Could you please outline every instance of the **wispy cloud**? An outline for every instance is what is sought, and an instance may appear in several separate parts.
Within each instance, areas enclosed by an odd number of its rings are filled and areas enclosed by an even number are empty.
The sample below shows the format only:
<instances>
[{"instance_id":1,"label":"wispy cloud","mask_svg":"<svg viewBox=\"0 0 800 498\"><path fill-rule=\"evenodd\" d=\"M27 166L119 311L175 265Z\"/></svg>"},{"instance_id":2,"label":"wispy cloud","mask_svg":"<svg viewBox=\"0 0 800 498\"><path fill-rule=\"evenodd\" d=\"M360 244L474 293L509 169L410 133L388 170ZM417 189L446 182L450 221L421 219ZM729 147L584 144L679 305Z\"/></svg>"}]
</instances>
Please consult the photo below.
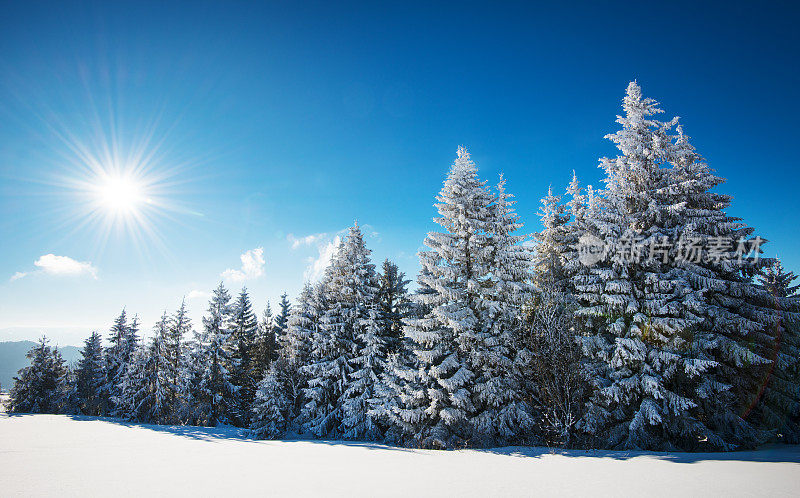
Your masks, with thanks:
<instances>
[{"instance_id":1,"label":"wispy cloud","mask_svg":"<svg viewBox=\"0 0 800 498\"><path fill-rule=\"evenodd\" d=\"M242 264L241 269L227 269L220 275L224 279L239 282L258 278L264 275L265 261L263 254L263 246L247 251L240 256Z\"/></svg>"},{"instance_id":2,"label":"wispy cloud","mask_svg":"<svg viewBox=\"0 0 800 498\"><path fill-rule=\"evenodd\" d=\"M56 276L75 276L88 275L97 280L98 269L89 262L81 262L66 256L60 256L52 254L41 255L33 264L39 269L29 272L16 272L10 279L12 282L23 278L30 275L39 273Z\"/></svg>"},{"instance_id":3,"label":"wispy cloud","mask_svg":"<svg viewBox=\"0 0 800 498\"><path fill-rule=\"evenodd\" d=\"M9 281L12 282L19 279L23 278L29 274L26 272L16 272L15 274L10 277Z\"/></svg>"},{"instance_id":4,"label":"wispy cloud","mask_svg":"<svg viewBox=\"0 0 800 498\"><path fill-rule=\"evenodd\" d=\"M203 291L195 289L189 292L186 296L186 301L191 301L197 299L206 299L210 298L211 294L210 292Z\"/></svg>"},{"instance_id":5,"label":"wispy cloud","mask_svg":"<svg viewBox=\"0 0 800 498\"><path fill-rule=\"evenodd\" d=\"M359 226L363 234L368 237L374 239L378 242L382 242L381 241L380 233L374 229L371 225L367 224Z\"/></svg>"},{"instance_id":6,"label":"wispy cloud","mask_svg":"<svg viewBox=\"0 0 800 498\"><path fill-rule=\"evenodd\" d=\"M322 277L341 241L341 237L337 236L334 239L318 246L318 257L312 257L308 259L308 266L304 273L305 280L317 281Z\"/></svg>"},{"instance_id":7,"label":"wispy cloud","mask_svg":"<svg viewBox=\"0 0 800 498\"><path fill-rule=\"evenodd\" d=\"M322 233L312 234L302 237L297 237L293 234L287 234L287 240L290 242L292 249L297 249L304 246L310 246L320 242L328 236L327 233Z\"/></svg>"}]
</instances>

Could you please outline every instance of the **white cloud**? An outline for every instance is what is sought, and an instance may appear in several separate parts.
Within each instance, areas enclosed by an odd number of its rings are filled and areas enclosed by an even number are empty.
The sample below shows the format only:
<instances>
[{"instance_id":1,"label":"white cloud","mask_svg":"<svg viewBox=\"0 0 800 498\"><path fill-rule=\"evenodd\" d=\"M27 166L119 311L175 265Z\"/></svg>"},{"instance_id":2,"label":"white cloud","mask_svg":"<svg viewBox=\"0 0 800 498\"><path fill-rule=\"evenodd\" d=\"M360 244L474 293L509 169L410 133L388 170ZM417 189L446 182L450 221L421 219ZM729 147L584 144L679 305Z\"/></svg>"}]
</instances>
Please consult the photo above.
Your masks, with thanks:
<instances>
[{"instance_id":1,"label":"white cloud","mask_svg":"<svg viewBox=\"0 0 800 498\"><path fill-rule=\"evenodd\" d=\"M16 272L15 274L10 277L9 281L12 282L19 279L23 278L29 274L26 272Z\"/></svg>"},{"instance_id":2,"label":"white cloud","mask_svg":"<svg viewBox=\"0 0 800 498\"><path fill-rule=\"evenodd\" d=\"M287 235L287 239L291 244L292 249L297 249L303 246L310 246L323 240L328 235L324 233L311 234L304 237L299 238L290 233Z\"/></svg>"},{"instance_id":3,"label":"white cloud","mask_svg":"<svg viewBox=\"0 0 800 498\"><path fill-rule=\"evenodd\" d=\"M57 256L53 254L47 254L40 257L34 264L47 274L56 275L77 275L88 274L97 280L97 269L88 262L80 262L65 256Z\"/></svg>"},{"instance_id":4,"label":"white cloud","mask_svg":"<svg viewBox=\"0 0 800 498\"><path fill-rule=\"evenodd\" d=\"M241 255L242 268L240 270L232 269L228 269L221 273L221 277L228 280L238 282L255 279L264 275L265 260L263 254L263 246L247 251Z\"/></svg>"},{"instance_id":5,"label":"white cloud","mask_svg":"<svg viewBox=\"0 0 800 498\"><path fill-rule=\"evenodd\" d=\"M340 237L338 235L334 240L330 241L325 244L320 244L318 247L319 254L317 258L309 258L309 264L304 273L305 280L318 281L324 274L325 270L328 266L335 252L341 241Z\"/></svg>"},{"instance_id":6,"label":"white cloud","mask_svg":"<svg viewBox=\"0 0 800 498\"><path fill-rule=\"evenodd\" d=\"M211 293L195 289L189 292L186 297L186 301L191 301L195 299L207 299L211 297Z\"/></svg>"},{"instance_id":7,"label":"white cloud","mask_svg":"<svg viewBox=\"0 0 800 498\"><path fill-rule=\"evenodd\" d=\"M98 270L89 262L81 262L66 256L58 256L51 253L41 256L33 263L38 269L32 272L16 272L10 279L10 281L18 280L32 274L42 273L57 276L72 276L89 275L96 279Z\"/></svg>"}]
</instances>

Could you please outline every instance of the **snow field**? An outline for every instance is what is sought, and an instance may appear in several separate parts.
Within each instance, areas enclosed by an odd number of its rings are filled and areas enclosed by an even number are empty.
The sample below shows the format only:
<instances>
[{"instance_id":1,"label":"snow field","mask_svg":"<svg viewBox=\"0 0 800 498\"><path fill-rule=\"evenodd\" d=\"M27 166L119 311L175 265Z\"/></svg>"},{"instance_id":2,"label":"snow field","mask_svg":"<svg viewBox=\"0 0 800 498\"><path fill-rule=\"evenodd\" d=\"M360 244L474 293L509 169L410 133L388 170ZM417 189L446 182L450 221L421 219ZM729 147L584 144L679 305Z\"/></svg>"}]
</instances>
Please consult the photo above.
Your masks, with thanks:
<instances>
[{"instance_id":1,"label":"snow field","mask_svg":"<svg viewBox=\"0 0 800 498\"><path fill-rule=\"evenodd\" d=\"M279 496L606 496L797 496L800 486L800 446L787 446L753 452L705 454L587 451L553 451L543 448L505 448L490 450L433 451L405 449L370 443L314 441L255 441L238 438L238 429L135 425L93 418L56 415L9 415L0 415L0 496L234 496L246 493Z\"/></svg>"}]
</instances>

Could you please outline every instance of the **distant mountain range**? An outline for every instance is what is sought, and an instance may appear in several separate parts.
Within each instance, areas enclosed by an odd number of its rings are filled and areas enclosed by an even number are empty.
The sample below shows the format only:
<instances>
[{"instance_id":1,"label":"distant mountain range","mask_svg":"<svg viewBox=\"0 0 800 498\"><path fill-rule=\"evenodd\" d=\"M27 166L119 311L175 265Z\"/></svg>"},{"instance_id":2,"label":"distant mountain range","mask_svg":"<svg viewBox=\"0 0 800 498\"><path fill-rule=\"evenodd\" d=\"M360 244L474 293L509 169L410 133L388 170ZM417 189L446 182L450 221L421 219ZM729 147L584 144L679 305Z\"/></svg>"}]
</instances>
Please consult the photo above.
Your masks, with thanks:
<instances>
[{"instance_id":1,"label":"distant mountain range","mask_svg":"<svg viewBox=\"0 0 800 498\"><path fill-rule=\"evenodd\" d=\"M13 378L20 369L29 365L29 361L26 357L27 352L37 344L31 341L13 341L11 342L0 342L0 385L3 392L8 392L13 384ZM69 364L77 363L80 357L80 348L73 346L64 346L58 348L68 365Z\"/></svg>"}]
</instances>

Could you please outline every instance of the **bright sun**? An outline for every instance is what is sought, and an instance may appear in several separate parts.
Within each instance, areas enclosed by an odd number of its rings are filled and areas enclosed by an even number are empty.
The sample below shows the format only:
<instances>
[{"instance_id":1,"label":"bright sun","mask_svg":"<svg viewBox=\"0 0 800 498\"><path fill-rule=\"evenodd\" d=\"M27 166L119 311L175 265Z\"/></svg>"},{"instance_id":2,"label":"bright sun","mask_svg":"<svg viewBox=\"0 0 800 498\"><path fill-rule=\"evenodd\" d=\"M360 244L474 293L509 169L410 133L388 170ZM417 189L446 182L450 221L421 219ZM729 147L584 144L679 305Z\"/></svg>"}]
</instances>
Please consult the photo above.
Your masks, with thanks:
<instances>
[{"instance_id":1,"label":"bright sun","mask_svg":"<svg viewBox=\"0 0 800 498\"><path fill-rule=\"evenodd\" d=\"M105 182L98 186L99 199L105 209L119 213L133 212L143 200L141 187L134 179L118 177L116 178L107 178Z\"/></svg>"}]
</instances>

